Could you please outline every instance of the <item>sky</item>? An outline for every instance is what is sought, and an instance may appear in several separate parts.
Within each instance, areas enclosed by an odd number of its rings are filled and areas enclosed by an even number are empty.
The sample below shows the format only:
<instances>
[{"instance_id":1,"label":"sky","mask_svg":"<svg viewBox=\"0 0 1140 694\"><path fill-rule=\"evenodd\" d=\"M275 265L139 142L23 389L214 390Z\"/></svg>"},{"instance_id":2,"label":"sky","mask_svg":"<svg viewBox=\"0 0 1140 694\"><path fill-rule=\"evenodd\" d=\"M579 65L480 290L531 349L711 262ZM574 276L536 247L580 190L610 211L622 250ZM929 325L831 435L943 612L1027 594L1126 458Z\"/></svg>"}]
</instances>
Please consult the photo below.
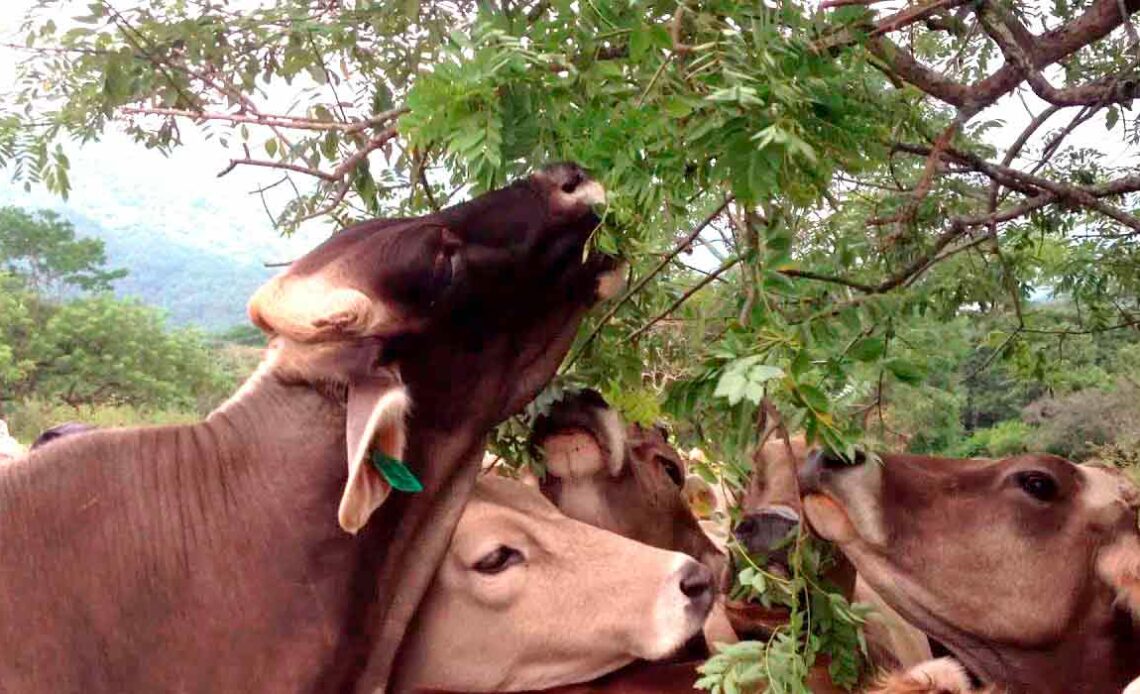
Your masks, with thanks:
<instances>
[{"instance_id":1,"label":"sky","mask_svg":"<svg viewBox=\"0 0 1140 694\"><path fill-rule=\"evenodd\" d=\"M330 231L327 224L312 222L292 239L282 239L274 229L258 198L247 192L278 178L273 172L240 167L220 180L216 175L226 164L230 156L217 143L192 141L193 128L183 130L191 145L179 148L167 157L134 144L124 136L110 130L100 142L68 149L75 187L68 205L112 229L119 223L162 225L163 229L193 244L222 253L254 253L264 260L286 260L313 246ZM976 117L974 121L1000 119L1005 124L988 132L988 140L1000 149L1014 140L1031 118L1029 111L1039 112L1045 104L1033 95L1010 96ZM1101 150L1106 164L1138 164L1137 148L1122 145L1118 134L1107 136L1103 117L1096 117L1076 130L1069 142ZM22 43L17 27L33 0L0 0L0 43ZM14 86L15 66L21 58L21 51L0 45L0 96ZM30 206L59 206L59 199L40 189L28 194L19 193L21 202ZM55 13L57 24L64 25L67 17L84 12L84 2L63 0ZM1059 128L1071 116L1062 111L1050 124ZM903 3L899 0L879 5L886 12ZM129 7L132 0L119 0L119 10ZM287 90L272 100L288 102ZM123 201L129 200L131 209L124 212Z\"/></svg>"},{"instance_id":2,"label":"sky","mask_svg":"<svg viewBox=\"0 0 1140 694\"><path fill-rule=\"evenodd\" d=\"M292 238L282 238L274 228L258 197L248 192L279 179L270 172L239 167L222 179L216 174L226 166L230 156L218 143L203 141L191 127L182 130L188 146L177 148L168 156L133 143L128 137L110 128L100 142L65 148L72 164L73 189L66 206L112 230L121 225L151 225L187 244L220 254L253 255L260 261L278 262L293 259L315 245L329 233L331 226L313 221ZM0 43L24 43L17 30L32 0L0 0ZM59 197L39 187L26 194L19 188L14 193L10 188L2 198L29 207L59 208L62 203ZM23 52L0 45L0 96L14 87L15 67ZM61 19L84 12L85 2L63 2L64 10L56 13ZM0 187L9 177L0 173ZM130 0L123 0L118 7L128 7Z\"/></svg>"}]
</instances>

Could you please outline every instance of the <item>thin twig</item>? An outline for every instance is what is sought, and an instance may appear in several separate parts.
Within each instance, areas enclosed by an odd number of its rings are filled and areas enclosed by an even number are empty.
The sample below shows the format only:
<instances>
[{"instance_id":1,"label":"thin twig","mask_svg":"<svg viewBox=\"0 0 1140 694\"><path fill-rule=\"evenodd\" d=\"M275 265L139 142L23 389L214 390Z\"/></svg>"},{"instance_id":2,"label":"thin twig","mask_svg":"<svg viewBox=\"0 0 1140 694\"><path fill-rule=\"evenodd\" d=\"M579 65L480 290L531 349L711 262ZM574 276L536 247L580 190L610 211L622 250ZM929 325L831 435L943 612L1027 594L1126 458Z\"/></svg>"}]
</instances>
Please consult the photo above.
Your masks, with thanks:
<instances>
[{"instance_id":1,"label":"thin twig","mask_svg":"<svg viewBox=\"0 0 1140 694\"><path fill-rule=\"evenodd\" d=\"M235 123L243 123L299 130L334 131L349 133L362 131L372 127L378 127L407 112L407 108L394 109L366 119L348 122L324 121L313 118L284 115L236 113L232 114L181 109L153 107L122 107L121 112L130 115L157 115L189 118L196 121L219 120Z\"/></svg>"},{"instance_id":2,"label":"thin twig","mask_svg":"<svg viewBox=\"0 0 1140 694\"><path fill-rule=\"evenodd\" d=\"M740 256L734 256L726 261L715 271L707 275L664 310L639 328L629 334L626 339L632 342L660 321L670 315L695 294L737 264L740 260Z\"/></svg>"},{"instance_id":3,"label":"thin twig","mask_svg":"<svg viewBox=\"0 0 1140 694\"><path fill-rule=\"evenodd\" d=\"M610 308L600 319L575 353L566 360L562 369L563 373L569 369L586 350L607 323L628 300L638 292L679 254L692 243L695 238L725 210L734 198L729 194L721 204L679 242L674 247L652 270L642 277L619 299Z\"/></svg>"}]
</instances>

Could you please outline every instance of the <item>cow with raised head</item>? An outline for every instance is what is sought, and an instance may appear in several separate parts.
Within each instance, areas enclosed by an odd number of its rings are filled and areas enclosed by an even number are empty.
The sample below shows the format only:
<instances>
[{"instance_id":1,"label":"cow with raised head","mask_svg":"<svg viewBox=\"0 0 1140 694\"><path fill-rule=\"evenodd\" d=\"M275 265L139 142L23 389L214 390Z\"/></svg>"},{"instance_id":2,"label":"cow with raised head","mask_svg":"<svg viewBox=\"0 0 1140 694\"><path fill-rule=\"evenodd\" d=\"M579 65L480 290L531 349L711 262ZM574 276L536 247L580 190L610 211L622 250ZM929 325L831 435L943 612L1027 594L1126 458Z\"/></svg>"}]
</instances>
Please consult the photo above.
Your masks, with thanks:
<instances>
[{"instance_id":1,"label":"cow with raised head","mask_svg":"<svg viewBox=\"0 0 1140 694\"><path fill-rule=\"evenodd\" d=\"M881 462L848 461L826 453L813 454L799 476L805 516L817 533L838 545L870 586L907 619L947 647L981 681L1014 692L1085 694L1119 691L1140 674L1140 534L1137 521L1140 493L1119 471L1075 464L1056 456L1028 454L1001 459L945 459L908 455L884 455Z\"/></svg>"},{"instance_id":2,"label":"cow with raised head","mask_svg":"<svg viewBox=\"0 0 1140 694\"><path fill-rule=\"evenodd\" d=\"M385 689L406 630L439 564L477 476L486 435L494 425L523 407L551 378L613 262L593 256L582 262L584 246L599 220L590 207L602 200L601 188L576 165L562 163L451 209L422 218L376 221L345 229L288 268L254 296L249 312L273 338L262 365L232 398L197 425L101 430L53 442L0 471L0 567L4 567L0 598L0 686L13 692L240 691L373 691ZM393 493L389 474L403 466L420 478L423 493Z\"/></svg>"},{"instance_id":3,"label":"cow with raised head","mask_svg":"<svg viewBox=\"0 0 1140 694\"><path fill-rule=\"evenodd\" d=\"M683 491L687 474L685 461L668 442L668 434L661 428L626 423L596 390L584 389L561 399L534 423L532 442L541 452L546 468L539 489L567 516L656 547L683 552L707 565L722 583L727 574L727 559L704 532L686 503Z\"/></svg>"}]
</instances>

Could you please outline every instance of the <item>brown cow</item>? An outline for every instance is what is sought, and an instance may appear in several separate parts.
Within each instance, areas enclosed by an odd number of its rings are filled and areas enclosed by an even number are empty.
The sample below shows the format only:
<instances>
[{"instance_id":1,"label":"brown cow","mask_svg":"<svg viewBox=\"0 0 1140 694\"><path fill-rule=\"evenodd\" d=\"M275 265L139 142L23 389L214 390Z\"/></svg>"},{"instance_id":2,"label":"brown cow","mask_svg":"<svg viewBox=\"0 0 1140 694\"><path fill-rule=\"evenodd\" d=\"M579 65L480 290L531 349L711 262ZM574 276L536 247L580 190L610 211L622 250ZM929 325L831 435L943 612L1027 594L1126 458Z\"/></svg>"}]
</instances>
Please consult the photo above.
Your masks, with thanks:
<instances>
[{"instance_id":1,"label":"brown cow","mask_svg":"<svg viewBox=\"0 0 1140 694\"><path fill-rule=\"evenodd\" d=\"M1085 694L1119 691L1140 672L1140 533L1136 524L1140 494L1121 474L1048 455L1022 455L999 460L934 458L906 455L884 455L881 462L850 465L832 455L813 453L801 474L804 512L815 532L837 544L874 589L912 623L943 643L966 667L985 682L1017 692Z\"/></svg>"},{"instance_id":2,"label":"brown cow","mask_svg":"<svg viewBox=\"0 0 1140 694\"><path fill-rule=\"evenodd\" d=\"M722 586L728 571L727 558L706 535L686 503L682 491L686 477L686 463L668 441L666 432L658 427L647 428L637 424L626 425L598 392L586 389L566 397L552 406L550 412L536 420L531 441L542 450L547 472L541 483L541 490L561 511L570 517L656 547L682 552L697 559L713 570Z\"/></svg>"},{"instance_id":3,"label":"brown cow","mask_svg":"<svg viewBox=\"0 0 1140 694\"><path fill-rule=\"evenodd\" d=\"M657 549L565 517L533 488L516 481L489 475L481 477L456 529L448 551L417 617L399 666L400 680L421 688L478 692L540 689L593 679L638 659L654 660L671 655L699 631L715 595L710 571L687 556Z\"/></svg>"},{"instance_id":4,"label":"brown cow","mask_svg":"<svg viewBox=\"0 0 1140 694\"><path fill-rule=\"evenodd\" d=\"M574 165L560 165L428 218L371 222L344 230L290 267L251 307L258 323L279 332L261 367L229 401L198 425L97 431L53 442L0 471L0 564L4 571L0 591L0 688L13 692L268 691L372 691L385 687L404 632L431 580L478 473L478 457L490 428L523 406L552 377L597 289L600 273L613 265L581 254L598 218L589 210L599 188ZM403 460L423 482L422 494L394 494L367 460L375 450ZM297 290L324 286L321 297Z\"/></svg>"},{"instance_id":5,"label":"brown cow","mask_svg":"<svg viewBox=\"0 0 1140 694\"><path fill-rule=\"evenodd\" d=\"M743 516L734 533L743 547L753 556L766 556L773 571L786 572L787 552L785 539L799 526L802 511L796 476L807 458L807 445L802 435L787 438L778 435L770 438L754 455L754 469L743 503ZM875 609L865 624L865 635L871 662L878 669L892 671L918 665L932 658L931 647L925 635L909 624L857 575L852 566L841 555L836 566L829 573L829 577L846 590L848 597L854 602L869 604Z\"/></svg>"}]
</instances>

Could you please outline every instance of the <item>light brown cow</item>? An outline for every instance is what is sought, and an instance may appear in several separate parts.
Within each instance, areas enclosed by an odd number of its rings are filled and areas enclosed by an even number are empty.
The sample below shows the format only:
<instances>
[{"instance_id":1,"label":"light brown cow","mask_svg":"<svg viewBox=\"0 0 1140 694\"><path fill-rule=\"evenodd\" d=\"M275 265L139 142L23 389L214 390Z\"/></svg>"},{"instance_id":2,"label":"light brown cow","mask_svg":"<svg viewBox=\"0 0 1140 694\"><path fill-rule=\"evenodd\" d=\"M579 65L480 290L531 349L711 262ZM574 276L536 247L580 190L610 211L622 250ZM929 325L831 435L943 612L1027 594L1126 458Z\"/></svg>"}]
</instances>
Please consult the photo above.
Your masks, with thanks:
<instances>
[{"instance_id":1,"label":"light brown cow","mask_svg":"<svg viewBox=\"0 0 1140 694\"><path fill-rule=\"evenodd\" d=\"M1140 672L1140 550L1137 516L1140 493L1118 473L1046 455L1023 455L999 460L934 458L904 455L883 456L882 463L850 464L827 454L814 454L800 475L805 513L815 532L839 545L866 581L908 620L947 646L958 660L984 681L1017 692L1083 694L1119 691Z\"/></svg>"},{"instance_id":2,"label":"light brown cow","mask_svg":"<svg viewBox=\"0 0 1140 694\"><path fill-rule=\"evenodd\" d=\"M786 571L787 554L785 538L800 525L802 511L796 475L805 462L808 448L802 435L787 438L778 435L772 437L755 452L753 461L754 469L743 503L743 516L735 531L735 536L748 552L755 556L766 556L771 570L778 572ZM871 663L875 668L891 671L913 667L932 659L931 647L925 634L909 624L857 575L848 562L839 556L838 565L828 574L833 581L846 589L851 601L867 604L874 608L864 628Z\"/></svg>"},{"instance_id":3,"label":"light brown cow","mask_svg":"<svg viewBox=\"0 0 1140 694\"><path fill-rule=\"evenodd\" d=\"M418 615L410 641L400 656L400 681L417 687L470 692L540 689L594 679L638 659L656 660L673 654L699 631L715 595L711 571L683 554L660 550L565 517L533 488L516 481L489 475L482 477L461 518L446 555Z\"/></svg>"},{"instance_id":4,"label":"light brown cow","mask_svg":"<svg viewBox=\"0 0 1140 694\"><path fill-rule=\"evenodd\" d=\"M685 501L682 491L686 476L686 462L668 442L666 432L658 427L647 428L637 424L626 425L616 411L594 390L586 389L570 395L553 405L549 413L535 421L532 442L542 450L547 472L541 483L541 490L561 511L570 517L656 547L682 552L700 561L713 570L722 586L728 575L727 558L707 536Z\"/></svg>"}]
</instances>

